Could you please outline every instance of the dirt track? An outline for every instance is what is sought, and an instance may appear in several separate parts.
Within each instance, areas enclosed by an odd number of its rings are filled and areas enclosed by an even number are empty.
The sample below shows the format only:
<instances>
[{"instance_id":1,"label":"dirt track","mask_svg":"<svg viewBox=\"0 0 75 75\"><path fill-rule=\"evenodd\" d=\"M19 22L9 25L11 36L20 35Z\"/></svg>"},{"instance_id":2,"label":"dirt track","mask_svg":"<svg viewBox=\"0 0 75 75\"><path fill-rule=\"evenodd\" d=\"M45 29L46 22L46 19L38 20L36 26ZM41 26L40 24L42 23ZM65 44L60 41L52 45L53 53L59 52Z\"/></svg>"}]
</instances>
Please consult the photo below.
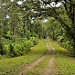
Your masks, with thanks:
<instances>
[{"instance_id":1,"label":"dirt track","mask_svg":"<svg viewBox=\"0 0 75 75\"><path fill-rule=\"evenodd\" d=\"M27 72L34 67L43 59L44 59L44 57L48 55L50 50L50 48L48 46L48 42L46 42L47 47L48 49L46 53L44 54L46 55L44 55L29 65L23 70L25 71L20 72L20 74L18 75L26 75Z\"/></svg>"},{"instance_id":2,"label":"dirt track","mask_svg":"<svg viewBox=\"0 0 75 75\"><path fill-rule=\"evenodd\" d=\"M51 55L52 53L52 55L47 66L47 69L46 67L43 75L54 75L54 67L53 69L54 63L55 53L55 49L51 46L50 42L48 42L50 47L52 51Z\"/></svg>"},{"instance_id":3,"label":"dirt track","mask_svg":"<svg viewBox=\"0 0 75 75\"><path fill-rule=\"evenodd\" d=\"M55 50L51 45L49 41L46 41L46 45L48 49L46 53L44 54L46 55L44 55L29 65L21 72L20 73L19 75L26 75L27 72L31 69L35 67L41 60L45 58L45 56L46 56L51 52L49 51L53 52L50 54L52 55L48 64L47 69L46 67L43 75L54 75L54 74L53 70L54 72L53 65L55 54ZM50 49L51 47L51 51Z\"/></svg>"}]
</instances>

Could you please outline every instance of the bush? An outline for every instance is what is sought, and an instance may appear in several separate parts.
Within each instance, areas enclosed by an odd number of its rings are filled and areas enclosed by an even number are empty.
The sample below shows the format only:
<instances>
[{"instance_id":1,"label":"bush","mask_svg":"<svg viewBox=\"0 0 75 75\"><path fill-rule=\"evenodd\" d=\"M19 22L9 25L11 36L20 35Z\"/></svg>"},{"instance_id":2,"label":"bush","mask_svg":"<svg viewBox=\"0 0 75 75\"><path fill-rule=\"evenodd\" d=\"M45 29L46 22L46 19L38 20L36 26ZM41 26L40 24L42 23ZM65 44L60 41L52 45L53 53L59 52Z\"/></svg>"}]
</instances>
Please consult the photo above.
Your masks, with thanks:
<instances>
[{"instance_id":1,"label":"bush","mask_svg":"<svg viewBox=\"0 0 75 75\"><path fill-rule=\"evenodd\" d=\"M38 41L35 37L31 37L33 38L29 38L31 39L29 40L22 41L16 44L15 47L16 52L18 56L26 54L32 50L29 49L38 43ZM22 38L22 40L23 40L23 39Z\"/></svg>"},{"instance_id":2,"label":"bush","mask_svg":"<svg viewBox=\"0 0 75 75\"><path fill-rule=\"evenodd\" d=\"M63 36L58 36L57 38L59 42L63 42L64 38Z\"/></svg>"},{"instance_id":3,"label":"bush","mask_svg":"<svg viewBox=\"0 0 75 75\"><path fill-rule=\"evenodd\" d=\"M1 42L0 45L0 54L2 55L6 54L6 51L4 46Z\"/></svg>"},{"instance_id":4,"label":"bush","mask_svg":"<svg viewBox=\"0 0 75 75\"><path fill-rule=\"evenodd\" d=\"M29 41L30 38L30 31L28 30L26 30L26 36Z\"/></svg>"},{"instance_id":5,"label":"bush","mask_svg":"<svg viewBox=\"0 0 75 75\"><path fill-rule=\"evenodd\" d=\"M19 56L25 54L25 48L22 43L19 43L15 44L15 45L14 49L15 47L15 51L18 57Z\"/></svg>"},{"instance_id":6,"label":"bush","mask_svg":"<svg viewBox=\"0 0 75 75\"><path fill-rule=\"evenodd\" d=\"M10 57L14 57L17 56L16 52L14 50L14 45L13 44L9 44L9 50L8 54Z\"/></svg>"},{"instance_id":7,"label":"bush","mask_svg":"<svg viewBox=\"0 0 75 75\"><path fill-rule=\"evenodd\" d=\"M6 56L3 57L13 57L20 56L26 54L32 50L29 49L38 43L38 42L37 38L33 37L31 37L30 40L27 40L27 38L18 38L18 42L14 43L12 43L4 45L5 46L1 48L5 48L6 52ZM2 46L1 44L0 46Z\"/></svg>"},{"instance_id":8,"label":"bush","mask_svg":"<svg viewBox=\"0 0 75 75\"><path fill-rule=\"evenodd\" d=\"M35 45L33 43L31 40L29 40L27 41L20 42L15 45L15 49L18 56L26 54L31 51L30 48Z\"/></svg>"},{"instance_id":9,"label":"bush","mask_svg":"<svg viewBox=\"0 0 75 75\"><path fill-rule=\"evenodd\" d=\"M24 42L23 45L25 48L25 52L27 53L32 50L29 49L32 47L31 43L32 45L31 41L26 41L28 42Z\"/></svg>"},{"instance_id":10,"label":"bush","mask_svg":"<svg viewBox=\"0 0 75 75\"><path fill-rule=\"evenodd\" d=\"M22 42L27 41L27 38L17 38L18 43L19 42Z\"/></svg>"},{"instance_id":11,"label":"bush","mask_svg":"<svg viewBox=\"0 0 75 75\"><path fill-rule=\"evenodd\" d=\"M34 37L31 37L30 39L33 43L35 46L38 42L38 39Z\"/></svg>"}]
</instances>

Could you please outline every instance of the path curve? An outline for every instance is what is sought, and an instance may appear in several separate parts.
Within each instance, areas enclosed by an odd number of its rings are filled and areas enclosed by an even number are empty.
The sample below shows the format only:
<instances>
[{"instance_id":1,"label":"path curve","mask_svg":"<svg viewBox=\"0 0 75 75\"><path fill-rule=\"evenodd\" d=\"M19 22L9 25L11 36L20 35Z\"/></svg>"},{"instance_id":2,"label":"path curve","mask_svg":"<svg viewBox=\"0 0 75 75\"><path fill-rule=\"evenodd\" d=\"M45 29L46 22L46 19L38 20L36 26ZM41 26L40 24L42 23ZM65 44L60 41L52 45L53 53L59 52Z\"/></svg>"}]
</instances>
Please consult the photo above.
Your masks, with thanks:
<instances>
[{"instance_id":1,"label":"path curve","mask_svg":"<svg viewBox=\"0 0 75 75\"><path fill-rule=\"evenodd\" d=\"M45 55L44 55L29 65L21 72L20 73L19 75L26 75L29 70L36 66L39 62L45 58L45 56L47 56L49 53L50 49L48 45L48 42L46 40L46 45L48 49L46 53L45 54Z\"/></svg>"}]
</instances>

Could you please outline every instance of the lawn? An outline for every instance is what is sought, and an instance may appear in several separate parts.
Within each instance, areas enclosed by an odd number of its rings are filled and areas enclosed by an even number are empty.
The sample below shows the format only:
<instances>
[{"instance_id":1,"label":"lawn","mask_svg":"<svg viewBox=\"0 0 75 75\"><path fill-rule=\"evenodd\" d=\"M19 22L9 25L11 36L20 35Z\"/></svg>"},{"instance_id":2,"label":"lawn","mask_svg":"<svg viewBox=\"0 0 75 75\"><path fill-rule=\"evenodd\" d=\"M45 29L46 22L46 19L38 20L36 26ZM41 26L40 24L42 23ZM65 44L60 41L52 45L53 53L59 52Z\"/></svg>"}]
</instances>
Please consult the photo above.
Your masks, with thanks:
<instances>
[{"instance_id":1,"label":"lawn","mask_svg":"<svg viewBox=\"0 0 75 75\"><path fill-rule=\"evenodd\" d=\"M46 43L45 45L45 40L41 39L43 40L39 40L38 44L31 48L31 52L23 56L21 56L13 58L0 59L0 75L16 75L17 74L25 68L25 66L29 64L30 63L31 63L43 55L47 50Z\"/></svg>"},{"instance_id":2,"label":"lawn","mask_svg":"<svg viewBox=\"0 0 75 75\"><path fill-rule=\"evenodd\" d=\"M56 60L55 64L55 68L56 74L54 75L75 75L75 58L73 57L71 57L67 56L68 52L68 50L60 46L61 45L56 42L57 41L52 41L50 38L50 41L51 45L55 48L56 52L56 57L55 62Z\"/></svg>"}]
</instances>

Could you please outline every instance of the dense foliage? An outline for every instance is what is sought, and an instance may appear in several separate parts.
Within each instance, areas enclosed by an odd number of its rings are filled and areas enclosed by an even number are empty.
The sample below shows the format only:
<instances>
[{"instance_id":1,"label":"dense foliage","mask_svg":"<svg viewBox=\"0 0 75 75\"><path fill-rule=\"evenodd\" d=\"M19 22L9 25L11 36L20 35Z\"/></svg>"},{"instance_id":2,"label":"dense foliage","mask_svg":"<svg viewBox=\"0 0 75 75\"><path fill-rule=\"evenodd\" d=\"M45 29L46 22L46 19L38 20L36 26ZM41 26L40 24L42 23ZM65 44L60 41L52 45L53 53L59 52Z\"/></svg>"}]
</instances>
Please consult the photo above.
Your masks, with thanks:
<instances>
[{"instance_id":1,"label":"dense foliage","mask_svg":"<svg viewBox=\"0 0 75 75\"><path fill-rule=\"evenodd\" d=\"M30 40L27 40L27 38L18 38L18 42L14 43L16 42L11 43L13 42L8 43L10 42L6 42L4 41L2 47L0 54L3 56L0 58L9 57L15 57L19 56L24 55L31 51L31 49L29 49L38 43L38 39L34 37L31 37ZM4 39L2 40L7 40L8 39ZM10 39L9 41L11 41Z\"/></svg>"},{"instance_id":2,"label":"dense foliage","mask_svg":"<svg viewBox=\"0 0 75 75\"><path fill-rule=\"evenodd\" d=\"M25 68L27 66L31 63L38 59L39 58L44 55L47 50L47 48L45 42L47 40L42 40L44 39L40 40L39 39L38 44L31 48L31 52L29 52L29 53L22 56L12 58L0 59L0 75L19 75L19 72L23 71Z\"/></svg>"},{"instance_id":3,"label":"dense foliage","mask_svg":"<svg viewBox=\"0 0 75 75\"><path fill-rule=\"evenodd\" d=\"M31 3L32 1L32 8L36 13L39 19L40 17L40 19L44 18L49 19L47 18L53 17L62 24L59 25L63 28L63 32L64 30L66 34L65 36L67 40L68 38L72 43L71 44L73 47L73 52L75 55L75 0L30 0ZM53 27L53 31L55 29L54 25ZM54 34L54 31L53 32Z\"/></svg>"},{"instance_id":4,"label":"dense foliage","mask_svg":"<svg viewBox=\"0 0 75 75\"><path fill-rule=\"evenodd\" d=\"M42 26L42 22L37 19L37 21L36 19L34 24L34 20L31 19L31 17L29 17L29 13L27 13L27 10L23 10L23 5L19 5L17 2L19 1L4 0L6 1L0 0L0 16L1 14L0 21L0 58L1 56L4 57L13 57L23 55L31 51L30 48L37 44L38 42L37 38L38 40L38 38L42 38L42 31L43 33L42 28L43 28Z\"/></svg>"},{"instance_id":5,"label":"dense foliage","mask_svg":"<svg viewBox=\"0 0 75 75\"><path fill-rule=\"evenodd\" d=\"M73 0L21 0L23 1L17 0L0 0L0 31L0 56L2 56L4 55L12 57L22 55L29 52L31 47L36 44L34 40L36 40L35 38L44 38L44 39L48 36L52 37L52 38L57 40L61 42L63 46L68 48L71 49L74 54L75 54L75 1ZM45 19L49 19L47 26L40 20L44 20ZM31 37L34 37L33 39L32 41ZM57 5L60 4L59 6Z\"/></svg>"},{"instance_id":6,"label":"dense foliage","mask_svg":"<svg viewBox=\"0 0 75 75\"><path fill-rule=\"evenodd\" d=\"M61 43L61 45L65 48L66 48L73 54L74 47L73 46L73 40L68 37L66 32L63 27L62 27L60 22L56 20L54 20L56 19L52 17L45 23L46 27L46 30L47 36L53 39L54 40L56 40ZM68 23L69 23L69 22L68 21Z\"/></svg>"}]
</instances>

